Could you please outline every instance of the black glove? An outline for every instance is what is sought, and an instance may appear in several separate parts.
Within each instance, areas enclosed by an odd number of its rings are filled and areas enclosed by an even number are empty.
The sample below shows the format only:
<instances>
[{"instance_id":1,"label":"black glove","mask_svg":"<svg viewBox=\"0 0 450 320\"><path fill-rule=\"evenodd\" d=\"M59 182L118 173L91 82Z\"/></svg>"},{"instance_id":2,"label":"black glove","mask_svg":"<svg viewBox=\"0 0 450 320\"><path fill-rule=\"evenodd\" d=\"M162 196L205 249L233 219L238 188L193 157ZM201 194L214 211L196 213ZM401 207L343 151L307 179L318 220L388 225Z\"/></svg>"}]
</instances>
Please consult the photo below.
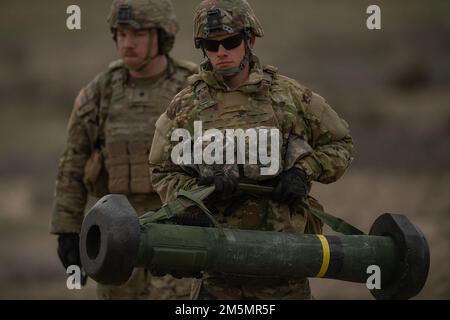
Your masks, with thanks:
<instances>
[{"instance_id":1,"label":"black glove","mask_svg":"<svg viewBox=\"0 0 450 320\"><path fill-rule=\"evenodd\" d=\"M215 185L215 190L214 195L219 195L223 199L227 198L237 193L239 188L239 184L237 178L230 176L226 175L222 172L216 172L214 176L205 177L200 179L199 185Z\"/></svg>"},{"instance_id":2,"label":"black glove","mask_svg":"<svg viewBox=\"0 0 450 320\"><path fill-rule=\"evenodd\" d=\"M306 196L308 192L308 183L306 175L304 171L296 167L294 167L279 175L277 179L277 183L273 193L273 200L282 203L291 204L294 200L298 199L303 200Z\"/></svg>"},{"instance_id":3,"label":"black glove","mask_svg":"<svg viewBox=\"0 0 450 320\"><path fill-rule=\"evenodd\" d=\"M58 237L58 247L57 252L60 259L65 269L72 265L76 265L80 267L81 271L81 285L85 285L87 280L87 276L82 268L80 255L79 248L79 235L75 233L68 233L64 234L60 234Z\"/></svg>"}]
</instances>

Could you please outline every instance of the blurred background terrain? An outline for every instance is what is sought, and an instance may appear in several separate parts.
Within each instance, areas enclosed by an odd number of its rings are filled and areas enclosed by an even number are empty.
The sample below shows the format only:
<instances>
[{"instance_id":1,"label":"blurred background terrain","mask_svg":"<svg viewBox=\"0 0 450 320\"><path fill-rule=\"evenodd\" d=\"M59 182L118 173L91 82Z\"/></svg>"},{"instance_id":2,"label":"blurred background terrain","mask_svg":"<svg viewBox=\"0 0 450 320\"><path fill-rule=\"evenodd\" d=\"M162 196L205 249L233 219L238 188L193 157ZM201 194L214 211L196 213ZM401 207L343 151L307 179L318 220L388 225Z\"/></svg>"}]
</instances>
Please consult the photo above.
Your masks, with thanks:
<instances>
[{"instance_id":1,"label":"blurred background terrain","mask_svg":"<svg viewBox=\"0 0 450 320\"><path fill-rule=\"evenodd\" d=\"M250 0L266 32L266 37L257 41L255 51L265 63L277 66L281 73L296 79L322 95L350 125L355 143L354 162L344 177L333 185L314 185L313 194L325 205L326 210L345 219L367 232L375 219L384 212L403 213L424 232L429 242L431 253L431 266L427 285L416 299L450 299L450 269L448 265L450 232L450 0L421 1L279 0ZM48 230L58 158L63 148L66 135L66 126L73 102L79 90L117 57L106 22L111 0L41 1L24 0L13 2L0 1L0 42L0 201L0 299L95 299L95 285L91 279L82 291L66 289L66 275L56 255L56 237L49 235ZM192 39L192 21L194 8L199 1L173 0L181 26L173 56L200 62L202 54L194 49ZM364 285L313 279L312 288L316 299L373 299ZM69 31L66 27L66 8L72 4L80 5L82 13L82 31ZM366 28L366 8L372 4L380 5L382 12L382 30L371 31Z\"/></svg>"}]
</instances>

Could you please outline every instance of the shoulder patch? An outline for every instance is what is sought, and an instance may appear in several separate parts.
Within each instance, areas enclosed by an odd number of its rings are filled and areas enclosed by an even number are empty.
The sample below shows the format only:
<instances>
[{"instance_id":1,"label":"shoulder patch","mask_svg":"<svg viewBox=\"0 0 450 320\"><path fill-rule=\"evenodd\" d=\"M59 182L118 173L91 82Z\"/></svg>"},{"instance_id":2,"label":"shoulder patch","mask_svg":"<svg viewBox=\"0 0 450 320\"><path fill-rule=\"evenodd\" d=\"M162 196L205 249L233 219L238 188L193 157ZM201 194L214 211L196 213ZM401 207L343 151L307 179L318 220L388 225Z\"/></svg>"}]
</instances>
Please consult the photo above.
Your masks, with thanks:
<instances>
[{"instance_id":1,"label":"shoulder patch","mask_svg":"<svg viewBox=\"0 0 450 320\"><path fill-rule=\"evenodd\" d=\"M85 87L82 89L81 89L74 103L74 108L78 111L84 106L87 104L88 100Z\"/></svg>"},{"instance_id":2,"label":"shoulder patch","mask_svg":"<svg viewBox=\"0 0 450 320\"><path fill-rule=\"evenodd\" d=\"M82 116L90 112L95 109L96 104L95 103L96 91L95 86L96 82L94 81L88 85L81 89L74 103L74 108L79 116Z\"/></svg>"}]
</instances>

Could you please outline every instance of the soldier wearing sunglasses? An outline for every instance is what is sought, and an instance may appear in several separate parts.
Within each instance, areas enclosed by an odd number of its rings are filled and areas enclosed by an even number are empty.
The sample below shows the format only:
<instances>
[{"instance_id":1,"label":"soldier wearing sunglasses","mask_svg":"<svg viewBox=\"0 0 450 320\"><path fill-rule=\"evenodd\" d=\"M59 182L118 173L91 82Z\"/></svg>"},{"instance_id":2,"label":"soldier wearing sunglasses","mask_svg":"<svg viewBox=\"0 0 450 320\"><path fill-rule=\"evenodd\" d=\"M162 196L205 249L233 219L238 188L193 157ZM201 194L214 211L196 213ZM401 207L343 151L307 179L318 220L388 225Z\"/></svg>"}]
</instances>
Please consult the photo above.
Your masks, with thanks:
<instances>
[{"instance_id":1,"label":"soldier wearing sunglasses","mask_svg":"<svg viewBox=\"0 0 450 320\"><path fill-rule=\"evenodd\" d=\"M151 169L152 184L164 203L173 199L180 189L190 190L200 185L216 185L215 196L207 204L222 227L294 233L322 233L322 224L310 213L310 208L324 209L309 193L313 182L332 183L341 177L351 162L353 145L348 125L319 95L292 79L281 75L275 67L262 64L253 51L256 38L264 35L261 25L247 1L243 0L204 0L197 8L194 23L194 36L196 48L201 49L206 58L198 74L189 77L189 85L174 98L166 111L158 120L149 160ZM260 164L225 164L175 165L171 159L171 151L178 142L169 141L174 128L182 128L192 131L194 121L202 121L203 130L213 129L248 129L275 128L280 131L280 167L277 173L263 176L257 168ZM190 296L195 299L312 299L308 279L275 277L258 278L233 274L204 274L203 279L195 280ZM272 186L274 190L271 198L240 191L238 186L240 182Z\"/></svg>"}]
</instances>

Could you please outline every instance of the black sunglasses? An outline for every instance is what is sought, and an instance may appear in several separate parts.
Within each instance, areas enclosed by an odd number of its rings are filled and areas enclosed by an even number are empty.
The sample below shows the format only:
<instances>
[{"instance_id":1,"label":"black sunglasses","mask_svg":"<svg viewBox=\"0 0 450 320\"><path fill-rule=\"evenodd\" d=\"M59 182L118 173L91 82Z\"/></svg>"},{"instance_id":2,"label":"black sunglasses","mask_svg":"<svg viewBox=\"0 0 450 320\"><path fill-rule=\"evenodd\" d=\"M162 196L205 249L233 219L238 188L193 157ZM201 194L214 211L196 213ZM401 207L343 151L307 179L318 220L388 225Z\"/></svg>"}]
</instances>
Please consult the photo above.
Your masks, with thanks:
<instances>
[{"instance_id":1,"label":"black sunglasses","mask_svg":"<svg viewBox=\"0 0 450 320\"><path fill-rule=\"evenodd\" d=\"M222 44L225 49L230 50L240 46L244 38L242 34L238 34L221 40L214 40L202 39L201 42L205 50L212 52L216 52L218 51L221 44Z\"/></svg>"}]
</instances>

